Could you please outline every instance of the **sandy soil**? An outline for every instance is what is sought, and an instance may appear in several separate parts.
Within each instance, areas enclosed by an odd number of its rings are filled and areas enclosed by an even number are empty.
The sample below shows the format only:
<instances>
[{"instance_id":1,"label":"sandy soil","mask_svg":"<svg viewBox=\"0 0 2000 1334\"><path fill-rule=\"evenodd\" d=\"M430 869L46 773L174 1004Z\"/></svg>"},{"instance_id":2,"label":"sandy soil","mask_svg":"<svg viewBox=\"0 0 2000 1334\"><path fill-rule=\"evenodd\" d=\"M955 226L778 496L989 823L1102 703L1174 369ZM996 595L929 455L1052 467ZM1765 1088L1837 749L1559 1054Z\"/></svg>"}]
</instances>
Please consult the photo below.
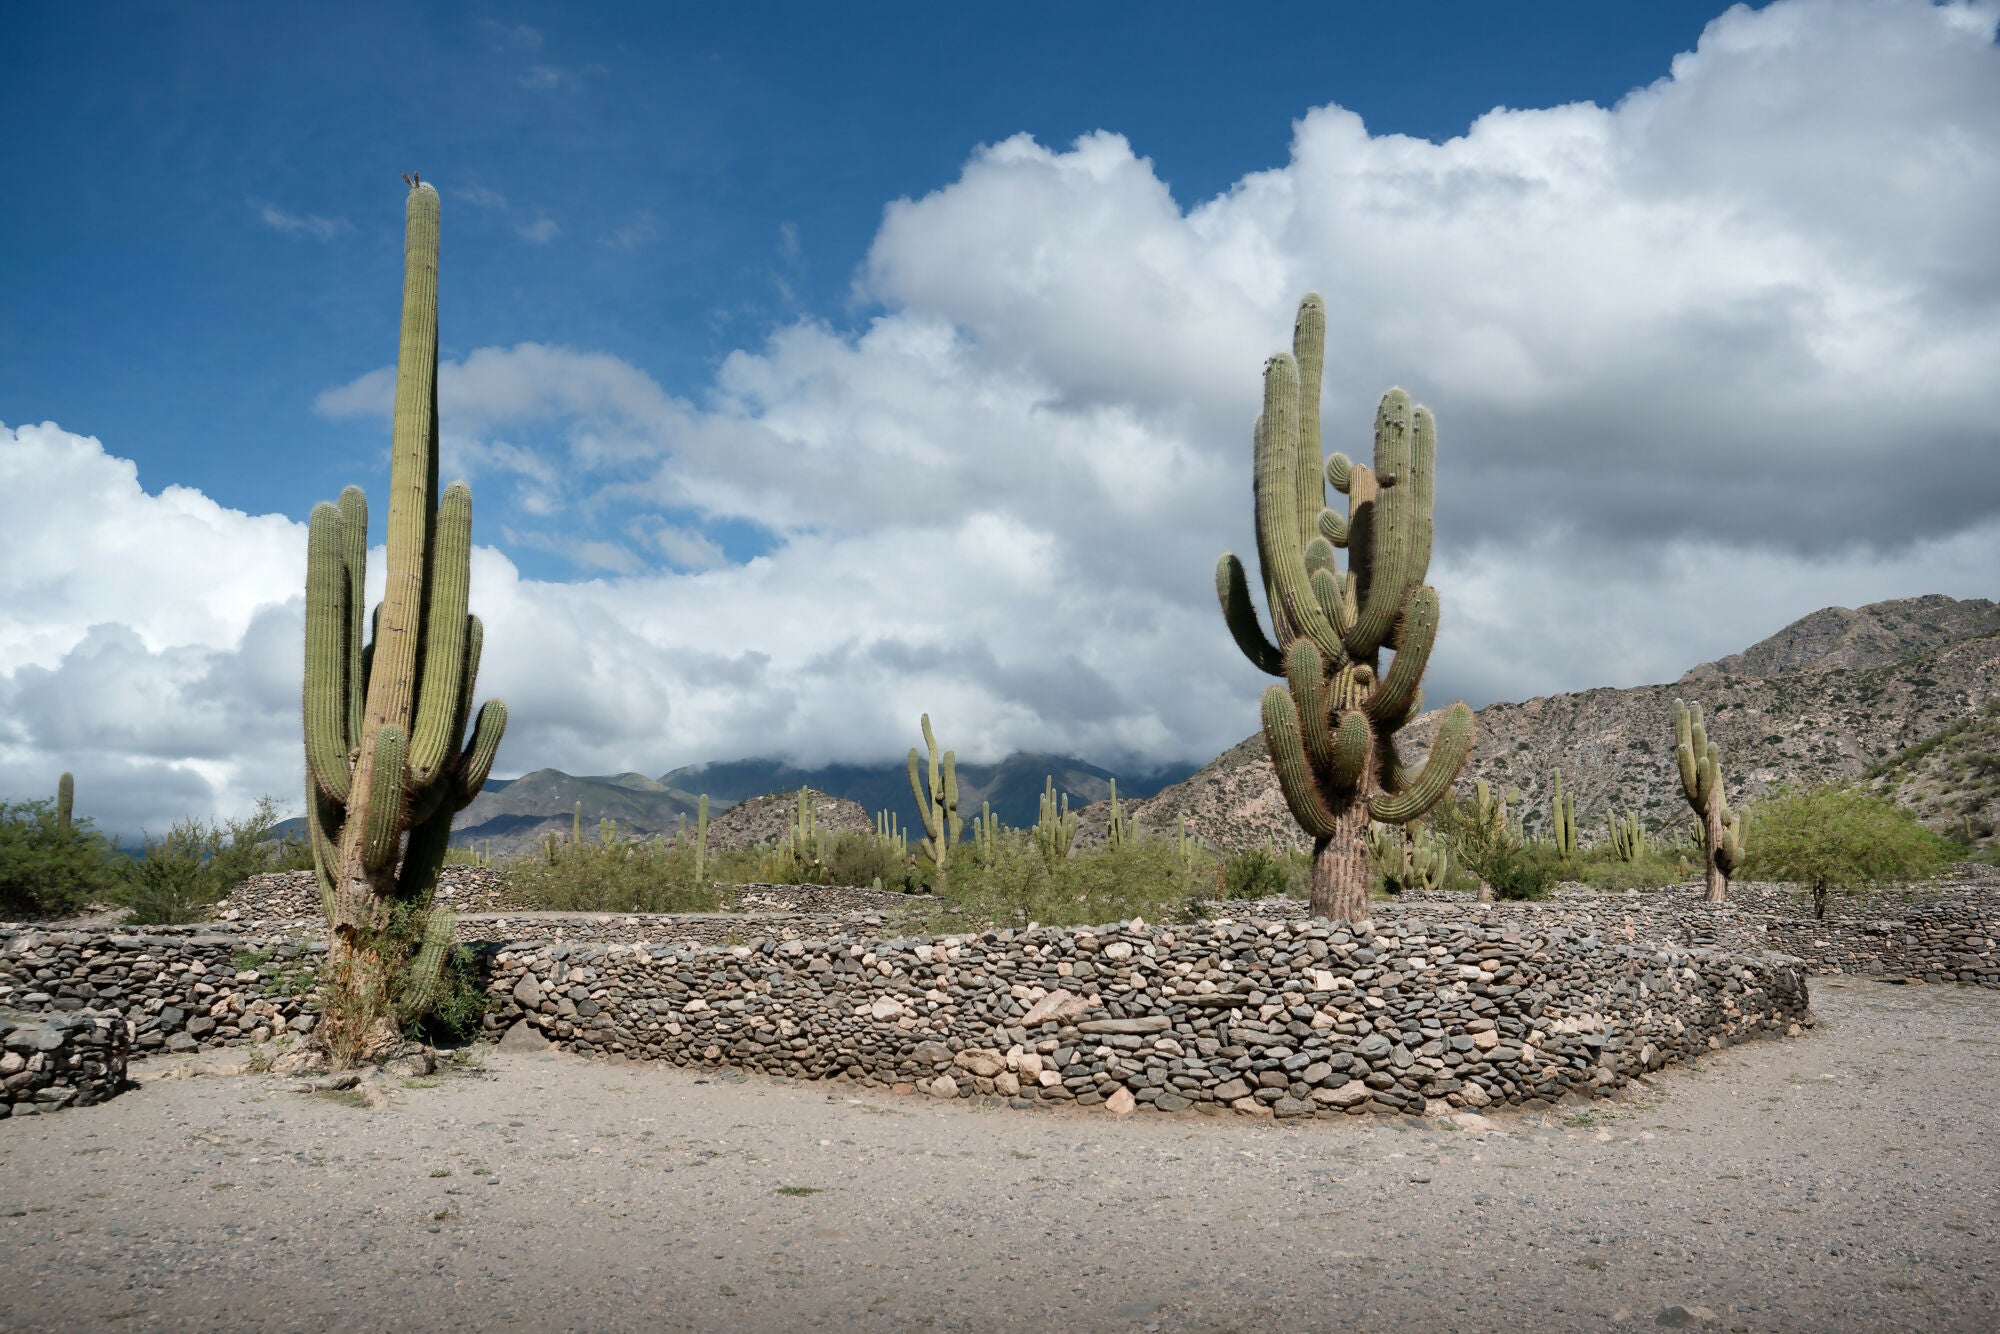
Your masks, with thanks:
<instances>
[{"instance_id":1,"label":"sandy soil","mask_svg":"<svg viewBox=\"0 0 2000 1334\"><path fill-rule=\"evenodd\" d=\"M1545 1117L1495 1117L1489 1124L1366 1118L1330 1124L991 1110L821 1085L486 1050L477 1069L416 1081L375 1112L265 1076L159 1079L102 1106L0 1124L0 1329L145 1328L252 1329L1002 1329L1251 1331L1283 1328L1580 1329L1690 1325L1729 1329L2000 1329L2000 995L1956 988L1897 987L1829 979L1814 983L1822 1021L1809 1038L1740 1047L1665 1077L1630 1101Z\"/></svg>"}]
</instances>

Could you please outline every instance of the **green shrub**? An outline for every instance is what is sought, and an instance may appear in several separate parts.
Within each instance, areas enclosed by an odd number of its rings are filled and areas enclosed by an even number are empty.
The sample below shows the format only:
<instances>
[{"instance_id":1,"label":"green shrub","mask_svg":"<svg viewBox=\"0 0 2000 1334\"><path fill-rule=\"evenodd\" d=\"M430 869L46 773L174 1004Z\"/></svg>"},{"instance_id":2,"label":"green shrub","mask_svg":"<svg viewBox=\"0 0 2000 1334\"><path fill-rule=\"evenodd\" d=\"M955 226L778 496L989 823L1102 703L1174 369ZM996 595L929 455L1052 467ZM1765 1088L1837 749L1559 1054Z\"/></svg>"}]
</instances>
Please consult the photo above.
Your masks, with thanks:
<instances>
[{"instance_id":1,"label":"green shrub","mask_svg":"<svg viewBox=\"0 0 2000 1334\"><path fill-rule=\"evenodd\" d=\"M1482 877L1492 889L1496 899L1504 901L1527 901L1544 899L1550 890L1571 868L1550 844L1530 843L1521 845L1493 849L1487 855Z\"/></svg>"},{"instance_id":2,"label":"green shrub","mask_svg":"<svg viewBox=\"0 0 2000 1334\"><path fill-rule=\"evenodd\" d=\"M1911 812L1854 787L1830 786L1815 789L1783 791L1762 801L1751 812L1745 877L1798 884L1807 894L1818 917L1825 917L1831 895L1934 876L1952 860L1952 844L1920 824Z\"/></svg>"},{"instance_id":3,"label":"green shrub","mask_svg":"<svg viewBox=\"0 0 2000 1334\"><path fill-rule=\"evenodd\" d=\"M1045 863L1029 831L1003 830L990 859L982 861L968 845L954 851L936 909L962 922L1021 924L1032 921L1047 925L1090 925L1141 917L1150 922L1187 921L1199 915L1199 903L1215 892L1214 862L1204 856L1190 863L1171 840L1129 837L1118 847L1107 843L1075 852L1052 867Z\"/></svg>"},{"instance_id":4,"label":"green shrub","mask_svg":"<svg viewBox=\"0 0 2000 1334\"><path fill-rule=\"evenodd\" d=\"M1294 893L1294 868L1290 857L1264 847L1254 847L1233 855L1224 864L1222 870L1222 897L1230 899L1257 899Z\"/></svg>"},{"instance_id":5,"label":"green shrub","mask_svg":"<svg viewBox=\"0 0 2000 1334\"><path fill-rule=\"evenodd\" d=\"M554 911L671 913L716 911L724 898L712 880L694 881L694 847L687 840L659 840L561 844L553 860L544 855L524 856L506 865L501 873L505 900L522 908ZM724 879L721 859L711 856L708 870ZM744 853L731 858L739 869L746 864Z\"/></svg>"},{"instance_id":6,"label":"green shrub","mask_svg":"<svg viewBox=\"0 0 2000 1334\"><path fill-rule=\"evenodd\" d=\"M132 921L144 924L178 924L206 920L213 905L249 875L293 867L297 860L297 843L270 840L271 829L279 822L275 799L265 796L248 816L222 822L182 818L161 838L146 837L144 854L128 863L112 896L132 910Z\"/></svg>"},{"instance_id":7,"label":"green shrub","mask_svg":"<svg viewBox=\"0 0 2000 1334\"><path fill-rule=\"evenodd\" d=\"M0 802L0 920L48 920L71 914L92 901L109 895L117 883L116 853L112 845L92 828L88 818L75 818L67 832L60 828L53 800L41 799L12 804Z\"/></svg>"}]
</instances>

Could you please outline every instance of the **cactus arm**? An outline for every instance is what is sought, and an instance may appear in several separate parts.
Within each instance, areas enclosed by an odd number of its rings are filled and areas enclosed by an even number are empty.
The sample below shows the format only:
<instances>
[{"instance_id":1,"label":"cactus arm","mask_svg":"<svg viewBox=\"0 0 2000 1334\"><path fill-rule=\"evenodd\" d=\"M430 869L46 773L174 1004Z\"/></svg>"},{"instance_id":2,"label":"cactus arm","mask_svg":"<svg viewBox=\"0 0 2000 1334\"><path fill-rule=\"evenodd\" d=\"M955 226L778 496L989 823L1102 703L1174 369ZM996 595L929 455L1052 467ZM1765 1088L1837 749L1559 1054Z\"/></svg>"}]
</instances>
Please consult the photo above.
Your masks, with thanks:
<instances>
[{"instance_id":1,"label":"cactus arm","mask_svg":"<svg viewBox=\"0 0 2000 1334\"><path fill-rule=\"evenodd\" d=\"M1322 445L1320 398L1323 374L1325 334L1325 309L1323 300L1317 292L1310 292L1302 299L1295 318L1293 357L1298 376L1296 472L1296 506L1295 531L1303 536L1314 531L1325 504L1325 478Z\"/></svg>"},{"instance_id":2,"label":"cactus arm","mask_svg":"<svg viewBox=\"0 0 2000 1334\"><path fill-rule=\"evenodd\" d=\"M960 841L963 825L958 813L959 807L959 792L955 769L955 751L947 750L943 757L943 812L948 834L947 847L955 845Z\"/></svg>"},{"instance_id":3,"label":"cactus arm","mask_svg":"<svg viewBox=\"0 0 2000 1334\"><path fill-rule=\"evenodd\" d=\"M1351 793L1359 790L1366 776L1372 732L1364 715L1358 710L1343 711L1335 736L1332 759L1326 771L1330 785L1336 792Z\"/></svg>"},{"instance_id":4,"label":"cactus arm","mask_svg":"<svg viewBox=\"0 0 2000 1334\"><path fill-rule=\"evenodd\" d=\"M336 505L341 522L342 562L346 574L343 597L346 626L344 645L346 660L344 687L346 716L345 738L350 749L357 744L363 730L366 681L364 661L366 607L366 577L368 510L365 493L358 487L350 486L342 490Z\"/></svg>"},{"instance_id":5,"label":"cactus arm","mask_svg":"<svg viewBox=\"0 0 2000 1334\"><path fill-rule=\"evenodd\" d=\"M1238 647L1255 667L1271 676L1283 673L1283 655L1265 635L1258 619L1242 563L1234 554L1226 553L1217 561L1216 586L1226 623Z\"/></svg>"},{"instance_id":6,"label":"cactus arm","mask_svg":"<svg viewBox=\"0 0 2000 1334\"><path fill-rule=\"evenodd\" d=\"M1343 548L1347 546L1349 534L1347 520L1329 508L1321 511L1317 524L1319 534L1335 548Z\"/></svg>"},{"instance_id":7,"label":"cactus arm","mask_svg":"<svg viewBox=\"0 0 2000 1334\"><path fill-rule=\"evenodd\" d=\"M424 789L434 783L459 744L463 722L464 677L467 664L467 629L472 517L471 492L459 482L446 489L439 505L430 557L427 622L421 649L419 683L409 763L413 788Z\"/></svg>"},{"instance_id":8,"label":"cactus arm","mask_svg":"<svg viewBox=\"0 0 2000 1334\"><path fill-rule=\"evenodd\" d=\"M449 847L454 806L448 802L440 802L430 817L411 827L398 874L398 897L404 902L427 903L434 890Z\"/></svg>"},{"instance_id":9,"label":"cactus arm","mask_svg":"<svg viewBox=\"0 0 2000 1334\"><path fill-rule=\"evenodd\" d=\"M503 701L493 698L481 706L471 739L462 755L456 787L454 809L462 809L476 797L491 773L508 718L507 707Z\"/></svg>"},{"instance_id":10,"label":"cactus arm","mask_svg":"<svg viewBox=\"0 0 2000 1334\"><path fill-rule=\"evenodd\" d=\"M1351 462L1344 453L1336 452L1326 459L1325 472L1328 485L1341 494L1349 494Z\"/></svg>"},{"instance_id":11,"label":"cactus arm","mask_svg":"<svg viewBox=\"0 0 2000 1334\"><path fill-rule=\"evenodd\" d=\"M401 730L392 726L383 728L376 734L368 802L359 813L363 816L362 853L364 865L373 871L390 864L397 852L405 814L403 783L406 748Z\"/></svg>"},{"instance_id":12,"label":"cactus arm","mask_svg":"<svg viewBox=\"0 0 2000 1334\"><path fill-rule=\"evenodd\" d=\"M1427 568L1432 536L1430 475L1435 448L1434 428L1429 412L1414 407L1404 391L1392 388L1378 406L1375 435L1377 493L1371 529L1370 578L1349 644L1365 656L1389 640L1408 589L1421 584Z\"/></svg>"},{"instance_id":13,"label":"cactus arm","mask_svg":"<svg viewBox=\"0 0 2000 1334\"><path fill-rule=\"evenodd\" d=\"M1293 641L1286 655L1286 676L1298 719L1305 754L1315 774L1324 774L1333 767L1335 759L1335 741L1321 658L1311 639L1301 638Z\"/></svg>"},{"instance_id":14,"label":"cactus arm","mask_svg":"<svg viewBox=\"0 0 2000 1334\"><path fill-rule=\"evenodd\" d=\"M698 814L695 850L695 878L698 883L704 878L707 836L709 817L709 800L707 794L701 794L698 801Z\"/></svg>"},{"instance_id":15,"label":"cactus arm","mask_svg":"<svg viewBox=\"0 0 2000 1334\"><path fill-rule=\"evenodd\" d=\"M1420 697L1420 683L1434 645L1439 619L1439 600L1435 591L1427 586L1420 586L1409 592L1400 621L1403 628L1401 641L1389 668L1364 705L1370 719L1379 724L1397 725L1412 715L1414 706Z\"/></svg>"},{"instance_id":16,"label":"cactus arm","mask_svg":"<svg viewBox=\"0 0 2000 1334\"><path fill-rule=\"evenodd\" d=\"M1281 790L1295 819L1307 833L1315 838L1332 838L1337 831L1336 815L1327 804L1313 773L1301 737L1297 710L1291 696L1283 687L1273 686L1264 691L1262 708L1263 729L1268 749L1278 776Z\"/></svg>"},{"instance_id":17,"label":"cactus arm","mask_svg":"<svg viewBox=\"0 0 2000 1334\"><path fill-rule=\"evenodd\" d=\"M1445 712L1429 753L1422 767L1402 791L1370 798L1368 806L1370 816L1384 823L1401 824L1420 817L1441 802L1469 756L1474 732L1471 710L1462 702L1454 702Z\"/></svg>"},{"instance_id":18,"label":"cactus arm","mask_svg":"<svg viewBox=\"0 0 2000 1334\"><path fill-rule=\"evenodd\" d=\"M406 1018L419 1018L427 1014L436 1002L445 966L453 946L454 915L444 909L431 909L427 916L422 942L402 981L402 993L399 1009Z\"/></svg>"},{"instance_id":19,"label":"cactus arm","mask_svg":"<svg viewBox=\"0 0 2000 1334\"><path fill-rule=\"evenodd\" d=\"M1347 659L1337 634L1315 599L1304 557L1302 530L1295 526L1299 494L1299 382L1297 365L1291 356L1282 353L1266 362L1264 410L1258 421L1256 449L1256 515L1259 558L1272 595L1275 623L1280 641L1302 634L1312 639L1324 656L1339 665ZM1321 504L1315 502L1309 524L1315 524ZM1317 486L1319 465L1314 465L1314 481Z\"/></svg>"},{"instance_id":20,"label":"cactus arm","mask_svg":"<svg viewBox=\"0 0 2000 1334\"><path fill-rule=\"evenodd\" d=\"M309 839L314 858L315 877L321 896L324 913L330 922L333 914L334 877L337 866L337 849L331 832L337 829L342 812L339 804L328 799L308 785L306 815Z\"/></svg>"},{"instance_id":21,"label":"cactus arm","mask_svg":"<svg viewBox=\"0 0 2000 1334\"><path fill-rule=\"evenodd\" d=\"M930 796L918 778L919 758L917 749L913 747L908 751L907 766L911 789L922 821L927 834L936 836L936 817L932 809Z\"/></svg>"},{"instance_id":22,"label":"cactus arm","mask_svg":"<svg viewBox=\"0 0 2000 1334\"><path fill-rule=\"evenodd\" d=\"M436 467L437 291L439 198L434 187L421 184L410 191L407 202L405 278L393 431L390 502L387 529L388 569L368 688L366 727L371 730L392 726L407 733L415 702L425 576L428 571Z\"/></svg>"},{"instance_id":23,"label":"cactus arm","mask_svg":"<svg viewBox=\"0 0 2000 1334\"><path fill-rule=\"evenodd\" d=\"M309 520L306 597L303 707L306 759L312 786L328 798L344 803L351 787L348 670L349 597L343 553L344 524L339 510L329 503L316 504Z\"/></svg>"},{"instance_id":24,"label":"cactus arm","mask_svg":"<svg viewBox=\"0 0 2000 1334\"><path fill-rule=\"evenodd\" d=\"M57 791L56 810L57 832L60 837L67 841L73 830L74 778L72 773L66 771L60 774Z\"/></svg>"}]
</instances>

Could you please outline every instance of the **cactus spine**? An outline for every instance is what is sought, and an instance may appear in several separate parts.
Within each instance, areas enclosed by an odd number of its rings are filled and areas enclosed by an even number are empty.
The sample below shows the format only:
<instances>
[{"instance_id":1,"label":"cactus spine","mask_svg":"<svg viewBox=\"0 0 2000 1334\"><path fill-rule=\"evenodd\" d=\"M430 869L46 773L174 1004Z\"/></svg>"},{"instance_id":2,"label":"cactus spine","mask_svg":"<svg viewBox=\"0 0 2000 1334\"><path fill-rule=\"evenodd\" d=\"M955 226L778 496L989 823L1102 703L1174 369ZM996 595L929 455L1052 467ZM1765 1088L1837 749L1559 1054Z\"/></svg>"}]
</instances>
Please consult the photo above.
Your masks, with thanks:
<instances>
[{"instance_id":1,"label":"cactus spine","mask_svg":"<svg viewBox=\"0 0 2000 1334\"><path fill-rule=\"evenodd\" d=\"M1724 799L1717 744L1707 738L1700 705L1675 701L1676 753L1683 791L1695 815L1705 859L1705 901L1718 904L1727 901L1727 882L1742 858L1744 841L1741 815L1730 811Z\"/></svg>"},{"instance_id":2,"label":"cactus spine","mask_svg":"<svg viewBox=\"0 0 2000 1334\"><path fill-rule=\"evenodd\" d=\"M1216 569L1217 593L1234 641L1256 667L1287 682L1264 692L1262 711L1265 739L1289 808L1314 843L1310 910L1319 917L1366 920L1373 870L1367 845L1369 822L1407 824L1442 801L1471 750L1472 713L1461 701L1444 711L1427 761L1415 771L1402 764L1395 734L1422 710L1420 682L1435 640L1439 616L1438 594L1423 582L1432 548L1435 435L1432 415L1395 388L1383 397L1376 413L1374 469L1338 454L1322 459L1319 414L1326 314L1320 297L1310 293L1300 305L1292 353L1273 356L1265 365L1263 409L1253 431L1257 555L1274 634L1268 639L1259 623L1244 566L1232 553L1221 556ZM1346 517L1325 507L1327 483L1349 498ZM1349 551L1348 572L1336 568L1339 548ZM1386 673L1378 669L1384 648L1394 653Z\"/></svg>"},{"instance_id":3,"label":"cactus spine","mask_svg":"<svg viewBox=\"0 0 2000 1334\"><path fill-rule=\"evenodd\" d=\"M913 747L908 751L907 766L911 789L928 836L920 841L920 849L932 862L937 871L939 884L943 882L951 849L961 838L962 822L958 814L959 794L955 768L955 752L948 750L941 756L926 712L921 718L921 726L929 757L926 783L919 783L919 752Z\"/></svg>"},{"instance_id":4,"label":"cactus spine","mask_svg":"<svg viewBox=\"0 0 2000 1334\"><path fill-rule=\"evenodd\" d=\"M63 772L59 779L56 806L57 831L60 838L66 841L70 838L73 827L73 815L74 781L72 772Z\"/></svg>"},{"instance_id":5,"label":"cactus spine","mask_svg":"<svg viewBox=\"0 0 2000 1334\"><path fill-rule=\"evenodd\" d=\"M1577 851L1577 832L1574 797L1564 795L1560 771L1556 769L1553 773L1552 824L1554 845L1559 856L1566 860L1574 859Z\"/></svg>"},{"instance_id":6,"label":"cactus spine","mask_svg":"<svg viewBox=\"0 0 2000 1334\"><path fill-rule=\"evenodd\" d=\"M1646 834L1638 812L1622 819L1614 813L1608 813L1610 844L1615 855L1623 862L1635 862L1644 858L1647 850Z\"/></svg>"},{"instance_id":7,"label":"cactus spine","mask_svg":"<svg viewBox=\"0 0 2000 1334\"><path fill-rule=\"evenodd\" d=\"M438 195L433 187L414 181L407 200L406 265L394 416L385 598L375 612L373 642L364 646L368 504L358 487L314 508L309 526L303 711L308 821L330 933L327 1000L319 1036L340 1061L364 1058L395 1041L400 978L422 947L390 930L395 908L426 912L447 847L452 817L476 796L490 772L507 718L504 704L490 700L473 719L472 699L484 630L467 609L471 547L471 494L462 483L438 490L437 329Z\"/></svg>"},{"instance_id":8,"label":"cactus spine","mask_svg":"<svg viewBox=\"0 0 2000 1334\"><path fill-rule=\"evenodd\" d=\"M1052 778L1045 778L1045 790L1041 797L1037 823L1034 831L1037 844L1046 866L1051 870L1068 856L1077 834L1079 815L1070 810L1066 792L1060 797L1060 806Z\"/></svg>"}]
</instances>

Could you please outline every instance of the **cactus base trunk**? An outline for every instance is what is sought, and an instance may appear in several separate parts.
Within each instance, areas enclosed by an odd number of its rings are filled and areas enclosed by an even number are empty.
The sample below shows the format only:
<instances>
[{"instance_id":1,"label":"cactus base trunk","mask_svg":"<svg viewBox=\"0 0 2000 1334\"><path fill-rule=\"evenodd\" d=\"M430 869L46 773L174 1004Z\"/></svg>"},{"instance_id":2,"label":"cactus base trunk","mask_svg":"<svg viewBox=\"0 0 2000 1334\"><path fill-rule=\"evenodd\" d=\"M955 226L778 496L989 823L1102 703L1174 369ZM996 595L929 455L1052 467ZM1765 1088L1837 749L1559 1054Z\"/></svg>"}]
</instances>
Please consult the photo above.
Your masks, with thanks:
<instances>
[{"instance_id":1,"label":"cactus base trunk","mask_svg":"<svg viewBox=\"0 0 2000 1334\"><path fill-rule=\"evenodd\" d=\"M1310 879L1310 912L1314 917L1337 921L1359 922L1370 919L1369 897L1374 878L1374 866L1365 842L1370 820L1364 803L1356 802L1337 816L1334 835L1315 840Z\"/></svg>"},{"instance_id":2,"label":"cactus base trunk","mask_svg":"<svg viewBox=\"0 0 2000 1334\"><path fill-rule=\"evenodd\" d=\"M391 968L374 936L337 927L332 931L327 965L321 980L320 1021L314 1037L336 1069L367 1063L397 1047L403 1039L391 1003Z\"/></svg>"},{"instance_id":3,"label":"cactus base trunk","mask_svg":"<svg viewBox=\"0 0 2000 1334\"><path fill-rule=\"evenodd\" d=\"M1704 813L1705 890L1704 901L1712 905L1724 904L1727 900L1728 877L1719 864L1718 852L1725 834L1719 803L1713 803Z\"/></svg>"}]
</instances>

